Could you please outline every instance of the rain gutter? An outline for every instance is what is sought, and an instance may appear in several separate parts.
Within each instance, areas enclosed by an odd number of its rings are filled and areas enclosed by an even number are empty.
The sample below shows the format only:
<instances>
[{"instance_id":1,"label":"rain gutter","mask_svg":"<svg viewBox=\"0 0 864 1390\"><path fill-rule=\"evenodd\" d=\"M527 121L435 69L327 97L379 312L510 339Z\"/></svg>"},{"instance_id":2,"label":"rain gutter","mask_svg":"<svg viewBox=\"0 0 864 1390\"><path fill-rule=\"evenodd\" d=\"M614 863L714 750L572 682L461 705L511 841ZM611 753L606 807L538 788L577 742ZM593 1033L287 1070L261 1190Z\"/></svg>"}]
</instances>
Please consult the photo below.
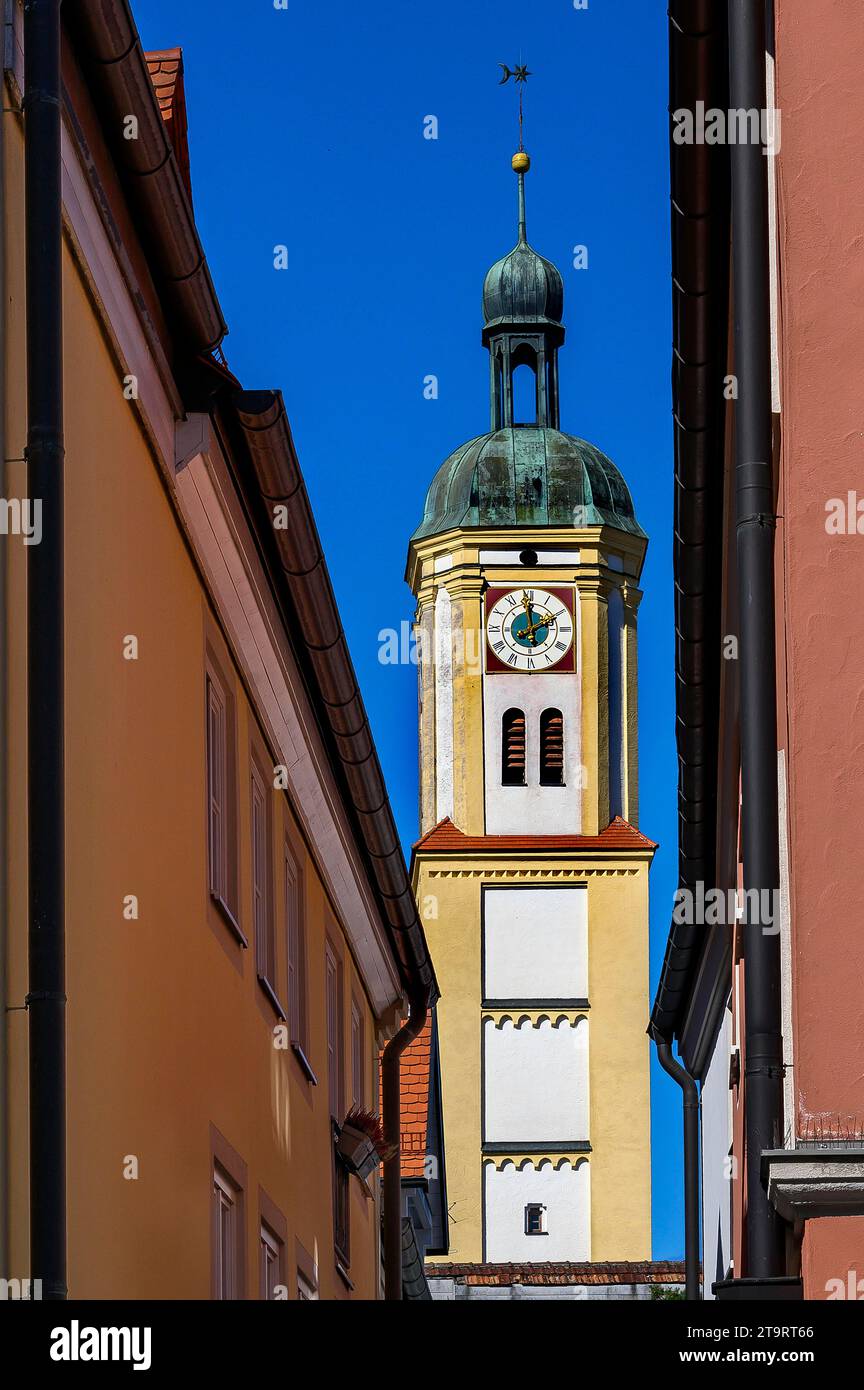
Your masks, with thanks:
<instances>
[{"instance_id":1,"label":"rain gutter","mask_svg":"<svg viewBox=\"0 0 864 1390\"><path fill-rule=\"evenodd\" d=\"M119 173L153 263L156 275L184 347L195 354L209 354L217 347L227 332L194 218L191 201L168 135L128 0L64 0L64 20L75 42L76 52L84 68Z\"/></svg>"}]
</instances>

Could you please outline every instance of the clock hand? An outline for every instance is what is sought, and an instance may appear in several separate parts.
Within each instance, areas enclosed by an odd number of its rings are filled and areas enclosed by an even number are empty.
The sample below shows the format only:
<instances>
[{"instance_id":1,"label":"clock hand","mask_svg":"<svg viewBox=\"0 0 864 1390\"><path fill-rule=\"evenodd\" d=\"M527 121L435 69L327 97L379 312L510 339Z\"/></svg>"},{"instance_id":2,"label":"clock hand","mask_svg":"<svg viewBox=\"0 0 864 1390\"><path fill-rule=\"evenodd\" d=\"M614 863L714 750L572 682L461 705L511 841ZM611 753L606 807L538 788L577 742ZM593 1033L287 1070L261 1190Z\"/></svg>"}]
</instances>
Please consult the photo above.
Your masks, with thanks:
<instances>
[{"instance_id":1,"label":"clock hand","mask_svg":"<svg viewBox=\"0 0 864 1390\"><path fill-rule=\"evenodd\" d=\"M552 626L558 621L552 614L541 614L537 615L537 620L534 624L529 621L528 627L522 630L530 635L536 646L536 639L534 639L534 634L539 628Z\"/></svg>"}]
</instances>

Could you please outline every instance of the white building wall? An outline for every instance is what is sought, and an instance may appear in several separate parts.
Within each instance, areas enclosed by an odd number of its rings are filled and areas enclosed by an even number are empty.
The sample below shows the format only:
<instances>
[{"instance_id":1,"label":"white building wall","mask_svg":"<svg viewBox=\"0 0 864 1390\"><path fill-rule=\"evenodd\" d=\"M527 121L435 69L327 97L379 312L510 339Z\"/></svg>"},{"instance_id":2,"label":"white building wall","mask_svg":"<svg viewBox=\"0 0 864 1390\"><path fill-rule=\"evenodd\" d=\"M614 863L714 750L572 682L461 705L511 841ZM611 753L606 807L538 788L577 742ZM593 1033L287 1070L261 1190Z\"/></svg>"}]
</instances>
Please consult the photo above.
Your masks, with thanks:
<instances>
[{"instance_id":1,"label":"white building wall","mask_svg":"<svg viewBox=\"0 0 864 1390\"><path fill-rule=\"evenodd\" d=\"M701 1092L702 1122L702 1176L704 1299L712 1299L711 1286L715 1280L725 1278L731 1258L731 1185L729 1167L729 1155L732 1142L729 1079L731 1040L731 1011L726 1008Z\"/></svg>"},{"instance_id":2,"label":"white building wall","mask_svg":"<svg viewBox=\"0 0 864 1390\"><path fill-rule=\"evenodd\" d=\"M547 1160L535 1167L530 1161L518 1166L510 1161L498 1169L491 1163L484 1164L485 1261L520 1263L555 1261L590 1261L590 1163L581 1160L575 1168L567 1158L557 1166ZM545 1205L546 1235L525 1235L525 1206L534 1203Z\"/></svg>"},{"instance_id":3,"label":"white building wall","mask_svg":"<svg viewBox=\"0 0 864 1390\"><path fill-rule=\"evenodd\" d=\"M507 1143L516 1148L525 1143L562 1143L589 1139L588 1050L588 1021L583 1017L572 1022L563 1016L555 1020L545 1016L534 1024L527 1017L516 1021L506 1016L503 1020L484 1019L483 1029L484 1142Z\"/></svg>"},{"instance_id":4,"label":"white building wall","mask_svg":"<svg viewBox=\"0 0 864 1390\"><path fill-rule=\"evenodd\" d=\"M483 895L484 997L488 1001L585 999L588 995L588 946L587 891L584 887L555 887L551 888L486 888Z\"/></svg>"}]
</instances>

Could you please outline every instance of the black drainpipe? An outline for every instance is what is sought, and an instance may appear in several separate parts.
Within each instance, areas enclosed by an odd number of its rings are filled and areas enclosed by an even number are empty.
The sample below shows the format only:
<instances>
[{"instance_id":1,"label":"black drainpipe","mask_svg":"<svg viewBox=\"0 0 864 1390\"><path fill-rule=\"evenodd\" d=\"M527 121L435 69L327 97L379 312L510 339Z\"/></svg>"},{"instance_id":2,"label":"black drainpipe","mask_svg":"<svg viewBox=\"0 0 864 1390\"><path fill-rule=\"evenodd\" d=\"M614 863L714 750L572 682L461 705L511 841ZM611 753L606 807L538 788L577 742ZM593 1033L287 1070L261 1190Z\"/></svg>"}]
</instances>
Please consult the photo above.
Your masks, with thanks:
<instances>
[{"instance_id":1,"label":"black drainpipe","mask_svg":"<svg viewBox=\"0 0 864 1390\"><path fill-rule=\"evenodd\" d=\"M428 991L411 998L409 1019L388 1043L382 1056L382 1115L385 1139L392 1153L383 1165L383 1237L385 1276L385 1300L402 1300L402 1205L401 1182L401 1113L400 1070L401 1056L423 1029L428 1013Z\"/></svg>"},{"instance_id":2,"label":"black drainpipe","mask_svg":"<svg viewBox=\"0 0 864 1390\"><path fill-rule=\"evenodd\" d=\"M671 1043L658 1039L656 1041L658 1059L663 1069L681 1086L683 1105L685 1213L685 1296L688 1301L699 1301L701 1297L700 1282L699 1158L699 1111L700 1103L697 1083L673 1056Z\"/></svg>"},{"instance_id":3,"label":"black drainpipe","mask_svg":"<svg viewBox=\"0 0 864 1390\"><path fill-rule=\"evenodd\" d=\"M772 463L767 157L760 143L751 140L731 146L735 370L738 380L736 438L737 551L740 618L740 646L743 874L745 890L769 891L774 905L779 887L779 862L775 653L774 552L775 520ZM761 1176L762 1153L780 1142L782 1095L781 956L777 922L767 930L748 896L744 927L746 999L745 1042L745 1128L747 1184L747 1277L762 1279L785 1275L784 1227L769 1201ZM734 110L766 111L766 17L764 0L729 0L730 104Z\"/></svg>"},{"instance_id":4,"label":"black drainpipe","mask_svg":"<svg viewBox=\"0 0 864 1390\"><path fill-rule=\"evenodd\" d=\"M31 1279L42 1280L42 1298L62 1301L66 1296L66 1114L64 882L64 683L62 313L62 238L60 164L60 0L28 0L24 7L26 248L27 466L29 498L42 506L42 543L28 548L28 766L29 844L29 994L30 1122L30 1211Z\"/></svg>"}]
</instances>

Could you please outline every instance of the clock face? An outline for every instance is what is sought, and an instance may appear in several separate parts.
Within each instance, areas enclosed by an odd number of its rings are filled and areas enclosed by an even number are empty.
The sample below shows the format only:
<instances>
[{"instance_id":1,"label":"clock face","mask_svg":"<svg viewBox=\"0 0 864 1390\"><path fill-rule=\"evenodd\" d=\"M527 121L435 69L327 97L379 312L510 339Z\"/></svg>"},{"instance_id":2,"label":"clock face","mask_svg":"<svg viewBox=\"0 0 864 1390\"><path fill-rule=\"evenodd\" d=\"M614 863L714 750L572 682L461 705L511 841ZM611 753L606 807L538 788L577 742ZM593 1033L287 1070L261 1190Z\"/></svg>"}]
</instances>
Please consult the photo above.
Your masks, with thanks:
<instances>
[{"instance_id":1,"label":"clock face","mask_svg":"<svg viewBox=\"0 0 864 1390\"><path fill-rule=\"evenodd\" d=\"M532 586L508 590L488 590L487 595L487 671L538 672L559 668L575 671L573 590L546 591Z\"/></svg>"}]
</instances>

